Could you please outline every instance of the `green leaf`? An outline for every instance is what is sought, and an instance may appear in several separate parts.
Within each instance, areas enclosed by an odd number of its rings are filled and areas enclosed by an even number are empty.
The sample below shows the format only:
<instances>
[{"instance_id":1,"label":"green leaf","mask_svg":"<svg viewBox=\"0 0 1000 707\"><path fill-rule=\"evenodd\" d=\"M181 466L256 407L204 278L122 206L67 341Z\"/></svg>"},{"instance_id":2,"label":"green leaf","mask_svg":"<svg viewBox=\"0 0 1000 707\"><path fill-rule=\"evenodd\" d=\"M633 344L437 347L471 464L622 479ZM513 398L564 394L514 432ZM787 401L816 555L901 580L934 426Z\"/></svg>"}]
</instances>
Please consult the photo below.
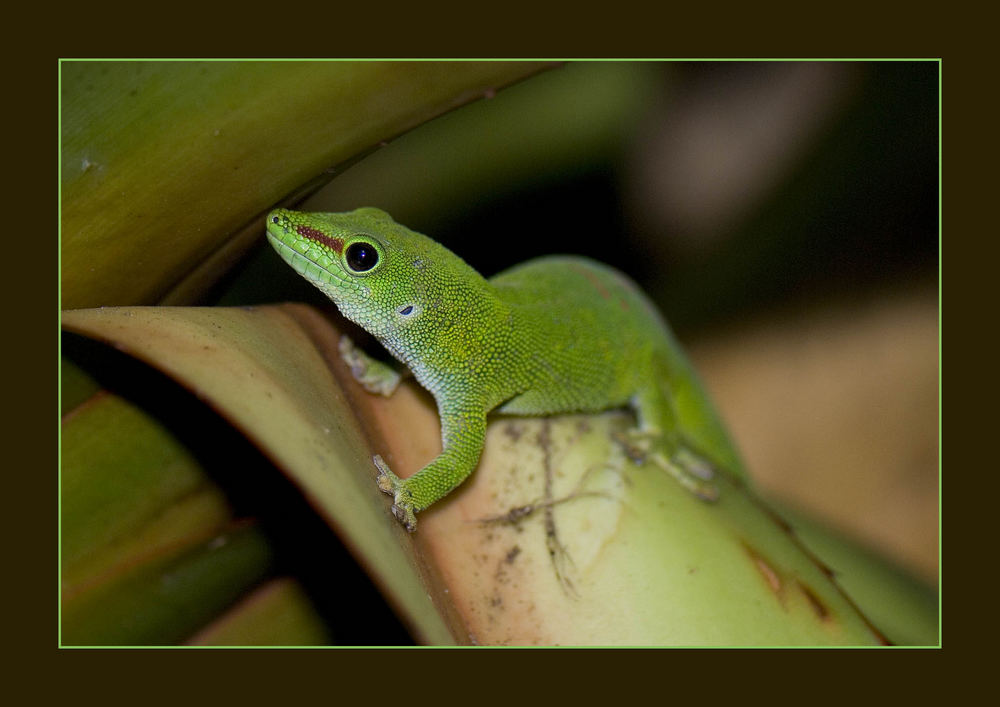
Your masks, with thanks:
<instances>
[{"instance_id":1,"label":"green leaf","mask_svg":"<svg viewBox=\"0 0 1000 707\"><path fill-rule=\"evenodd\" d=\"M118 573L149 556L175 552L177 547L201 542L215 534L232 519L226 499L205 475L201 466L164 426L130 402L105 392L94 397L65 418L62 425L61 510L63 599L70 599L95 583L108 583Z\"/></svg>"},{"instance_id":2,"label":"green leaf","mask_svg":"<svg viewBox=\"0 0 1000 707\"><path fill-rule=\"evenodd\" d=\"M780 511L791 523L806 546L824 560L834 572L838 582L895 645L934 646L940 642L939 625L938 596L935 590L889 562L881 555L833 531L809 516L783 506Z\"/></svg>"},{"instance_id":3,"label":"green leaf","mask_svg":"<svg viewBox=\"0 0 1000 707\"><path fill-rule=\"evenodd\" d=\"M88 398L100 390L100 386L81 368L65 357L61 357L60 364L60 396L61 416L66 414L81 404Z\"/></svg>"},{"instance_id":4,"label":"green leaf","mask_svg":"<svg viewBox=\"0 0 1000 707\"><path fill-rule=\"evenodd\" d=\"M420 578L427 569L410 549L410 540L392 517L374 483L374 470L365 437L341 380L350 376L342 365L331 370L329 362L337 359L336 334L321 316L304 306L289 305L248 309L155 307L151 308L109 308L63 312L64 328L107 341L165 371L216 407L266 451L279 466L289 472L307 496L341 534L344 541L390 598L419 640L431 643L453 643L452 634L433 604Z\"/></svg>"},{"instance_id":5,"label":"green leaf","mask_svg":"<svg viewBox=\"0 0 1000 707\"><path fill-rule=\"evenodd\" d=\"M64 602L61 623L63 645L140 645L173 644L181 641L236 601L247 588L262 580L270 568L270 549L264 537L254 528L237 526L184 551L147 561L126 570L117 582L107 583Z\"/></svg>"},{"instance_id":6,"label":"green leaf","mask_svg":"<svg viewBox=\"0 0 1000 707\"><path fill-rule=\"evenodd\" d=\"M323 622L298 583L288 577L267 582L187 642L191 645L236 646L305 646L330 644L331 640Z\"/></svg>"},{"instance_id":7,"label":"green leaf","mask_svg":"<svg viewBox=\"0 0 1000 707\"><path fill-rule=\"evenodd\" d=\"M546 64L514 62L67 62L61 64L62 303L64 308L156 302L170 295L173 302L187 299L228 269L235 257L260 236L260 215L283 199L305 195L333 176L331 170L430 118L543 68Z\"/></svg>"},{"instance_id":8,"label":"green leaf","mask_svg":"<svg viewBox=\"0 0 1000 707\"><path fill-rule=\"evenodd\" d=\"M537 419L497 418L490 423L485 454L476 473L456 492L421 515L417 535L409 537L389 513L387 500L376 490L371 455L376 450L405 475L414 471L439 451L436 413L412 382L386 400L363 393L337 356L337 335L327 320L304 306L288 305L248 309L110 308L63 313L66 328L100 338L167 371L221 411L286 470L344 538L424 643L675 645L868 645L884 640L791 531L736 478L720 478L721 499L713 505L697 500L653 464L630 463L613 437L631 422L623 412Z\"/></svg>"},{"instance_id":9,"label":"green leaf","mask_svg":"<svg viewBox=\"0 0 1000 707\"><path fill-rule=\"evenodd\" d=\"M478 643L514 645L878 645L884 640L834 582L825 567L805 552L795 536L744 484L724 473L717 480L721 498L712 505L698 500L652 463L634 465L613 439L634 422L624 411L599 415L524 419L498 418L491 423L484 456L474 476L441 510L423 515L418 533L425 532L472 636Z\"/></svg>"}]
</instances>

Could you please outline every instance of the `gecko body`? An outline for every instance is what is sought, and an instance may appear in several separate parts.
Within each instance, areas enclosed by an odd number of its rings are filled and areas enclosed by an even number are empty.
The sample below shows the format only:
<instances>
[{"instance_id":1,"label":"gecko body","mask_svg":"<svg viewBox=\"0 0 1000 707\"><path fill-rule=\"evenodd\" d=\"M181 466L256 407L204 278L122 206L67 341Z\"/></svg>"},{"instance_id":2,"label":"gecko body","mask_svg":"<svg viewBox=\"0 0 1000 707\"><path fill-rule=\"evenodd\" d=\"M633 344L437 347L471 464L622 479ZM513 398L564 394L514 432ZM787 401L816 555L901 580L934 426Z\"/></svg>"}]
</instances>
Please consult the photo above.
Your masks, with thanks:
<instances>
[{"instance_id":1,"label":"gecko body","mask_svg":"<svg viewBox=\"0 0 1000 707\"><path fill-rule=\"evenodd\" d=\"M435 398L441 423L442 453L413 475L401 480L378 455L374 457L379 488L393 496L392 513L411 532L416 526L415 514L448 494L475 469L484 446L487 414L540 415L631 407L638 423L623 442L632 457L652 460L700 498L713 501L717 493L710 479L718 466L742 476L741 464L696 375L664 319L637 286L623 274L594 260L572 256L548 256L517 265L487 280L455 254L428 237L406 228L378 209L364 208L346 213L309 213L278 209L267 215L267 237L280 256L306 279L325 293L345 316L375 336ZM400 379L397 373L343 341L341 351L357 379L371 392L389 395Z\"/></svg>"}]
</instances>

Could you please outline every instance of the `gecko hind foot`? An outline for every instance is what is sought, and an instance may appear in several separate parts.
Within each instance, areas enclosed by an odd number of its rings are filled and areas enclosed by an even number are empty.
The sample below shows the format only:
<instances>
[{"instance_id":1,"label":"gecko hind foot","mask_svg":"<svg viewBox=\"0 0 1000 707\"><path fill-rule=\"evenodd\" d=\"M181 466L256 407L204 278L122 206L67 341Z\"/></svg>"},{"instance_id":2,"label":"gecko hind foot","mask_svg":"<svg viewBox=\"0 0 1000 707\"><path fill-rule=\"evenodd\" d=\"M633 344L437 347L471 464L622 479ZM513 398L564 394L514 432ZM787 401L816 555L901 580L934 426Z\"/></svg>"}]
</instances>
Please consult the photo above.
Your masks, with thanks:
<instances>
[{"instance_id":1,"label":"gecko hind foot","mask_svg":"<svg viewBox=\"0 0 1000 707\"><path fill-rule=\"evenodd\" d=\"M622 448L629 459L638 465L645 462L653 446L658 434L644 432L638 429L631 429L624 432L615 432L613 436L615 440Z\"/></svg>"},{"instance_id":2,"label":"gecko hind foot","mask_svg":"<svg viewBox=\"0 0 1000 707\"><path fill-rule=\"evenodd\" d=\"M406 486L405 481L396 476L380 456L375 454L373 461L379 473L376 479L376 483L382 492L392 496L394 501L391 510L396 519L411 533L416 530L416 516L411 492Z\"/></svg>"},{"instance_id":3,"label":"gecko hind foot","mask_svg":"<svg viewBox=\"0 0 1000 707\"><path fill-rule=\"evenodd\" d=\"M711 480L714 476L714 469L706 460L685 449L681 449L670 457L658 452L651 455L651 461L669 474L688 491L704 501L711 502L717 501L719 497L718 487Z\"/></svg>"},{"instance_id":4,"label":"gecko hind foot","mask_svg":"<svg viewBox=\"0 0 1000 707\"><path fill-rule=\"evenodd\" d=\"M616 434L616 439L623 447L627 456L635 463L640 464L648 460L666 472L691 493L702 500L713 502L719 498L719 490L712 480L715 475L715 468L709 461L681 442L666 445L658 431L646 431L634 429L627 432ZM675 449L671 454L663 451L664 447Z\"/></svg>"}]
</instances>

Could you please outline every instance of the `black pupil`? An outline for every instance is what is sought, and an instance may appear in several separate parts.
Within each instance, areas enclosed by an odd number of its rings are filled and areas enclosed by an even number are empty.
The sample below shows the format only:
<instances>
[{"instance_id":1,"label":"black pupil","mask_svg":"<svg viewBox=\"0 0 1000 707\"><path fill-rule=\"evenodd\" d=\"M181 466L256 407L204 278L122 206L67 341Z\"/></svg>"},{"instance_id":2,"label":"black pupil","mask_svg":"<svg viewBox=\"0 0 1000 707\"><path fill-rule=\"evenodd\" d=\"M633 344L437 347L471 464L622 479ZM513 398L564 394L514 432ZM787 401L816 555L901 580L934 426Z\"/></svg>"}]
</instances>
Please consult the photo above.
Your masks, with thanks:
<instances>
[{"instance_id":1,"label":"black pupil","mask_svg":"<svg viewBox=\"0 0 1000 707\"><path fill-rule=\"evenodd\" d=\"M346 253L346 260L351 269L357 272L363 272L369 270L375 266L378 260L378 254L374 247L367 243L357 242L348 247Z\"/></svg>"}]
</instances>

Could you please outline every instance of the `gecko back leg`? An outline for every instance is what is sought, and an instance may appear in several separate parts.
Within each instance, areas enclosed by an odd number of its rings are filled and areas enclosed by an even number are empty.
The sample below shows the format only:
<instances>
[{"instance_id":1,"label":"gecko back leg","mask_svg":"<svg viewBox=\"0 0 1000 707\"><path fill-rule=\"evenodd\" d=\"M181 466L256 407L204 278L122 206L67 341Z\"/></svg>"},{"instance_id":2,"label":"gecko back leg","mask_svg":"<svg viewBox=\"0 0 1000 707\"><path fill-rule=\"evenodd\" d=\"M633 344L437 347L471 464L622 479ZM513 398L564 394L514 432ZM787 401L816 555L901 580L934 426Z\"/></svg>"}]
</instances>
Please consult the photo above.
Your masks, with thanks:
<instances>
[{"instance_id":1,"label":"gecko back leg","mask_svg":"<svg viewBox=\"0 0 1000 707\"><path fill-rule=\"evenodd\" d=\"M663 375L657 375L650 379L656 382L634 396L631 405L637 418L637 426L623 435L621 440L627 454L636 462L649 461L665 471L693 495L710 502L718 499L719 493L717 486L712 482L716 472L714 464L687 439L680 426L672 395Z\"/></svg>"}]
</instances>

